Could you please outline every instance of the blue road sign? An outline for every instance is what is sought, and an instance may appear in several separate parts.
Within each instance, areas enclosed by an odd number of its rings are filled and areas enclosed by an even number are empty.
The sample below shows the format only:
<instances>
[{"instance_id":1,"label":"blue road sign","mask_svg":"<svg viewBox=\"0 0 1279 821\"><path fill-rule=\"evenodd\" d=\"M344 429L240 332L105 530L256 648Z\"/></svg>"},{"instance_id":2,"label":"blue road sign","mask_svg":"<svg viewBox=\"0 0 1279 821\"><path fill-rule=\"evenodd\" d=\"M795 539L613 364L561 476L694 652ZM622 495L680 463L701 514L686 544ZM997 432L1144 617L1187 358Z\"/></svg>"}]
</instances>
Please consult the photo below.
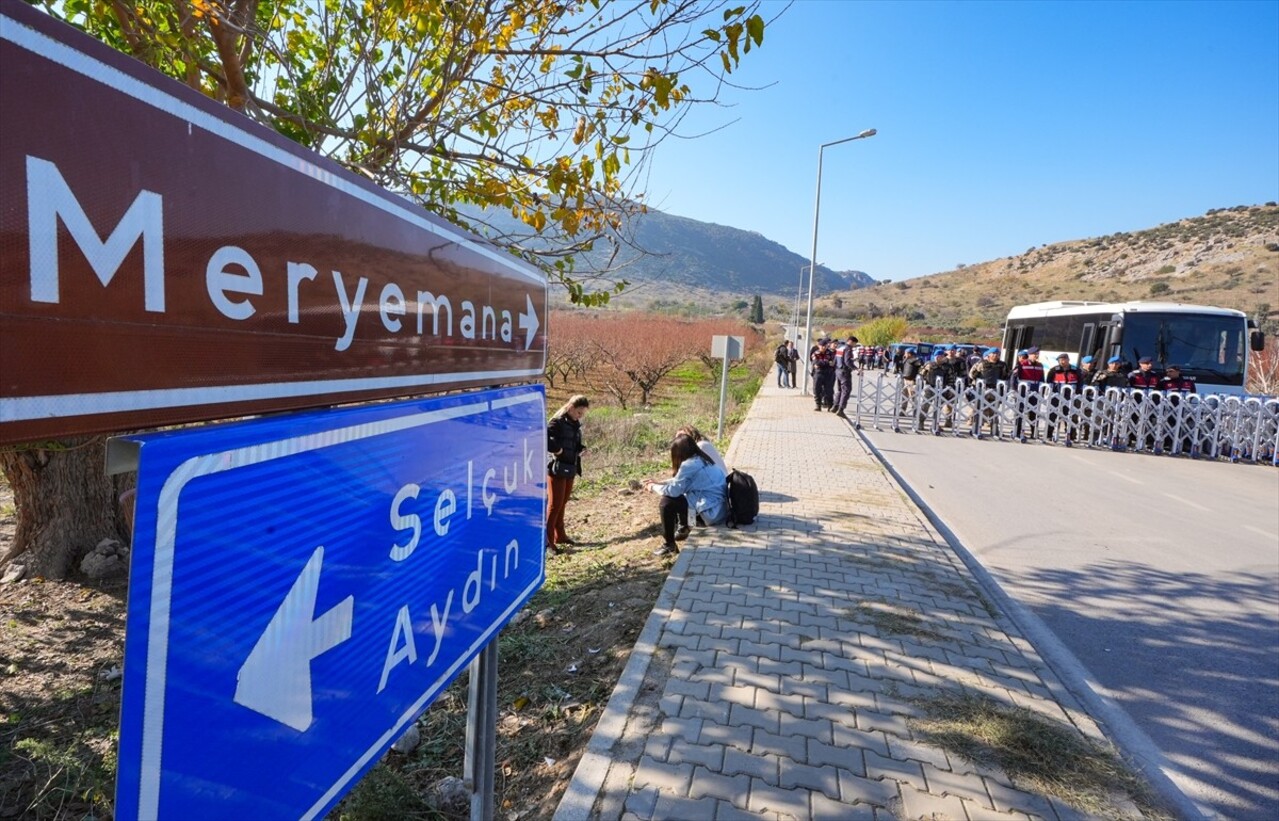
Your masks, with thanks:
<instances>
[{"instance_id":1,"label":"blue road sign","mask_svg":"<svg viewBox=\"0 0 1279 821\"><path fill-rule=\"evenodd\" d=\"M529 386L129 437L139 444L138 488L127 622L117 804L120 818L314 818L329 810L536 591L544 579L545 398L541 386Z\"/></svg>"}]
</instances>

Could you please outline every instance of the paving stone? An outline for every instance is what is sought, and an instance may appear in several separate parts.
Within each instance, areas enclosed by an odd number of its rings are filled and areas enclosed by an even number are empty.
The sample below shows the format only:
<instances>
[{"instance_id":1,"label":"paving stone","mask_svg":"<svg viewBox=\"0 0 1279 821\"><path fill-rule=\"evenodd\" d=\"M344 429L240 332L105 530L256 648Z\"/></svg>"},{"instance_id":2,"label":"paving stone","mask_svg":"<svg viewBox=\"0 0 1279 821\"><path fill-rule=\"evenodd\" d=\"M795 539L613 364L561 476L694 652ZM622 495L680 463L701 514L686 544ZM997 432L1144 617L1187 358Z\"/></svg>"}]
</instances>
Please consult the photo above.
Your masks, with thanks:
<instances>
[{"instance_id":1,"label":"paving stone","mask_svg":"<svg viewBox=\"0 0 1279 821\"><path fill-rule=\"evenodd\" d=\"M632 791L627 797L624 805L626 813L644 819L654 818L654 812L659 795L658 788L643 788Z\"/></svg>"},{"instance_id":2,"label":"paving stone","mask_svg":"<svg viewBox=\"0 0 1279 821\"><path fill-rule=\"evenodd\" d=\"M838 770L841 801L846 803L863 802L886 808L895 802L900 800L897 782L890 779L879 780L857 776L849 771Z\"/></svg>"},{"instance_id":3,"label":"paving stone","mask_svg":"<svg viewBox=\"0 0 1279 821\"><path fill-rule=\"evenodd\" d=\"M929 792L935 794L949 794L988 808L994 809L994 805L987 792L985 784L980 776L953 772L939 769L925 762L922 766Z\"/></svg>"},{"instance_id":4,"label":"paving stone","mask_svg":"<svg viewBox=\"0 0 1279 821\"><path fill-rule=\"evenodd\" d=\"M739 705L749 707L754 707L756 698L756 687L738 684L728 685L717 685L712 688L712 698L730 705Z\"/></svg>"},{"instance_id":5,"label":"paving stone","mask_svg":"<svg viewBox=\"0 0 1279 821\"><path fill-rule=\"evenodd\" d=\"M927 791L927 785L923 775L922 765L914 761L899 761L895 759L882 756L872 751L865 751L864 755L867 777L872 779L887 778L908 784L922 791Z\"/></svg>"},{"instance_id":6,"label":"paving stone","mask_svg":"<svg viewBox=\"0 0 1279 821\"><path fill-rule=\"evenodd\" d=\"M775 785L779 783L779 761L786 760L774 754L757 754L743 751L732 748L728 748L725 753L721 770L724 774L731 775L741 774L753 778L758 778L770 784Z\"/></svg>"},{"instance_id":7,"label":"paving stone","mask_svg":"<svg viewBox=\"0 0 1279 821\"><path fill-rule=\"evenodd\" d=\"M696 798L667 794L661 794L656 803L653 816L656 819L690 819L713 818L717 808L715 800L707 798Z\"/></svg>"},{"instance_id":8,"label":"paving stone","mask_svg":"<svg viewBox=\"0 0 1279 821\"><path fill-rule=\"evenodd\" d=\"M745 750L752 750L752 737L755 730L749 726L739 726L718 724L714 722L707 721L702 724L700 733L697 739L698 743L704 745L718 744L724 746L730 746Z\"/></svg>"},{"instance_id":9,"label":"paving stone","mask_svg":"<svg viewBox=\"0 0 1279 821\"><path fill-rule=\"evenodd\" d=\"M783 736L800 736L826 742L832 742L833 738L832 721L823 717L814 719L797 717L788 713L780 713L780 731Z\"/></svg>"},{"instance_id":10,"label":"paving stone","mask_svg":"<svg viewBox=\"0 0 1279 821\"><path fill-rule=\"evenodd\" d=\"M702 700L684 696L678 714L681 718L696 719L704 719L723 724L728 724L731 704L713 700Z\"/></svg>"},{"instance_id":11,"label":"paving stone","mask_svg":"<svg viewBox=\"0 0 1279 821\"><path fill-rule=\"evenodd\" d=\"M734 704L731 708L730 715L730 725L749 725L773 733L779 733L780 718L779 714Z\"/></svg>"},{"instance_id":12,"label":"paving stone","mask_svg":"<svg viewBox=\"0 0 1279 821\"><path fill-rule=\"evenodd\" d=\"M738 807L728 802L722 801L717 801L716 813L714 817L715 821L772 821L778 818L777 814L768 812L760 813L752 812Z\"/></svg>"},{"instance_id":13,"label":"paving stone","mask_svg":"<svg viewBox=\"0 0 1279 821\"><path fill-rule=\"evenodd\" d=\"M755 812L774 812L783 817L791 817L797 819L807 819L809 812L809 793L805 790L787 789L768 784L755 778L750 784L749 809Z\"/></svg>"},{"instance_id":14,"label":"paving stone","mask_svg":"<svg viewBox=\"0 0 1279 821\"><path fill-rule=\"evenodd\" d=\"M665 648L680 648L692 650L698 649L698 641L700 637L694 636L686 636L680 635L664 630L659 638L658 645Z\"/></svg>"},{"instance_id":15,"label":"paving stone","mask_svg":"<svg viewBox=\"0 0 1279 821\"><path fill-rule=\"evenodd\" d=\"M660 733L667 737L692 742L696 741L702 729L702 720L694 718L669 717L662 719Z\"/></svg>"},{"instance_id":16,"label":"paving stone","mask_svg":"<svg viewBox=\"0 0 1279 821\"><path fill-rule=\"evenodd\" d=\"M692 765L678 765L661 762L646 756L641 758L633 780L633 786L638 789L646 787L656 788L660 791L683 794L687 791L694 769Z\"/></svg>"},{"instance_id":17,"label":"paving stone","mask_svg":"<svg viewBox=\"0 0 1279 821\"><path fill-rule=\"evenodd\" d=\"M745 802L750 790L751 779L744 775L730 776L701 767L696 767L686 794L694 798L717 798L740 806Z\"/></svg>"},{"instance_id":18,"label":"paving stone","mask_svg":"<svg viewBox=\"0 0 1279 821\"><path fill-rule=\"evenodd\" d=\"M667 763L699 765L712 770L719 770L723 764L726 749L733 749L718 745L706 745L678 742L670 745L666 759Z\"/></svg>"},{"instance_id":19,"label":"paving stone","mask_svg":"<svg viewBox=\"0 0 1279 821\"><path fill-rule=\"evenodd\" d=\"M898 760L904 760L909 759L930 764L933 768L943 771L950 771L950 764L944 751L938 747L896 736L888 736L889 756Z\"/></svg>"},{"instance_id":20,"label":"paving stone","mask_svg":"<svg viewBox=\"0 0 1279 821\"><path fill-rule=\"evenodd\" d=\"M711 688L711 683L703 680L691 680L673 675L666 683L664 693L688 696L703 700L708 699Z\"/></svg>"},{"instance_id":21,"label":"paving stone","mask_svg":"<svg viewBox=\"0 0 1279 821\"><path fill-rule=\"evenodd\" d=\"M761 674L776 676L783 681L788 678L797 678L803 675L803 661L781 661L770 658L760 658L758 662L758 669ZM770 687L776 691L781 688L775 687Z\"/></svg>"},{"instance_id":22,"label":"paving stone","mask_svg":"<svg viewBox=\"0 0 1279 821\"><path fill-rule=\"evenodd\" d=\"M712 625L694 621L682 623L681 635L689 635L708 636L718 638L722 637L723 632L723 628L717 625ZM667 623L672 625L676 623L674 614L672 614L672 621Z\"/></svg>"},{"instance_id":23,"label":"paving stone","mask_svg":"<svg viewBox=\"0 0 1279 821\"><path fill-rule=\"evenodd\" d=\"M860 776L865 776L864 760L861 748L854 746L841 746L827 743L810 738L807 743L807 753L805 762L813 766L831 766L848 771Z\"/></svg>"},{"instance_id":24,"label":"paving stone","mask_svg":"<svg viewBox=\"0 0 1279 821\"><path fill-rule=\"evenodd\" d=\"M826 702L831 696L830 688L823 684L816 682L807 681L797 678L786 677L781 679L780 694L790 696L801 696L816 702Z\"/></svg>"},{"instance_id":25,"label":"paving stone","mask_svg":"<svg viewBox=\"0 0 1279 821\"><path fill-rule=\"evenodd\" d=\"M831 799L820 793L811 793L810 798L810 818L814 821L876 821L875 809L871 804L861 803L853 804Z\"/></svg>"},{"instance_id":26,"label":"paving stone","mask_svg":"<svg viewBox=\"0 0 1279 821\"><path fill-rule=\"evenodd\" d=\"M1057 814L1051 802L1041 796L1023 792L992 778L983 778L986 788L993 802L995 809L1004 812L1023 812L1048 819L1057 819Z\"/></svg>"},{"instance_id":27,"label":"paving stone","mask_svg":"<svg viewBox=\"0 0 1279 821\"><path fill-rule=\"evenodd\" d=\"M748 656L753 656L759 658L767 658L777 660L781 660L782 645L742 640L740 643L740 654Z\"/></svg>"},{"instance_id":28,"label":"paving stone","mask_svg":"<svg viewBox=\"0 0 1279 821\"><path fill-rule=\"evenodd\" d=\"M780 780L777 785L786 789L804 788L820 792L833 799L838 799L840 794L837 768L814 766L784 758L779 758Z\"/></svg>"},{"instance_id":29,"label":"paving stone","mask_svg":"<svg viewBox=\"0 0 1279 821\"><path fill-rule=\"evenodd\" d=\"M771 692L764 689L755 689L755 710L768 710L784 717L788 715L803 716L803 696L784 696L780 693Z\"/></svg>"},{"instance_id":30,"label":"paving stone","mask_svg":"<svg viewBox=\"0 0 1279 821\"><path fill-rule=\"evenodd\" d=\"M773 754L801 762L806 754L806 739L802 737L783 736L760 729L755 729L749 750L755 754Z\"/></svg>"},{"instance_id":31,"label":"paving stone","mask_svg":"<svg viewBox=\"0 0 1279 821\"><path fill-rule=\"evenodd\" d=\"M801 677L803 681L818 683L836 689L846 691L850 690L849 678L846 670L830 670L819 664L813 664L805 662L803 666L803 673Z\"/></svg>"},{"instance_id":32,"label":"paving stone","mask_svg":"<svg viewBox=\"0 0 1279 821\"><path fill-rule=\"evenodd\" d=\"M645 742L643 754L652 758L655 760L664 762L667 761L670 748L675 739L662 733L653 733L648 736Z\"/></svg>"},{"instance_id":33,"label":"paving stone","mask_svg":"<svg viewBox=\"0 0 1279 821\"><path fill-rule=\"evenodd\" d=\"M905 718L901 716L878 713L867 710L856 710L858 728L864 731L881 731L889 734L907 738L911 737L911 733Z\"/></svg>"},{"instance_id":34,"label":"paving stone","mask_svg":"<svg viewBox=\"0 0 1279 821\"><path fill-rule=\"evenodd\" d=\"M742 652L739 648L746 643L735 639L731 639L709 636L697 636L696 641L695 648L701 650L714 651L718 653L726 653L736 655Z\"/></svg>"},{"instance_id":35,"label":"paving stone","mask_svg":"<svg viewBox=\"0 0 1279 821\"><path fill-rule=\"evenodd\" d=\"M964 805L958 797L935 795L906 787L902 787L902 798L905 817L915 819L958 819L962 821L967 818Z\"/></svg>"},{"instance_id":36,"label":"paving stone","mask_svg":"<svg viewBox=\"0 0 1279 821\"><path fill-rule=\"evenodd\" d=\"M722 638L734 639L755 642L761 641L761 635L759 630L741 627L723 628L722 633Z\"/></svg>"},{"instance_id":37,"label":"paving stone","mask_svg":"<svg viewBox=\"0 0 1279 821\"><path fill-rule=\"evenodd\" d=\"M856 710L863 709L878 712L883 712L879 703L879 697L878 693L862 690L851 690L831 687L829 691L829 703Z\"/></svg>"}]
</instances>

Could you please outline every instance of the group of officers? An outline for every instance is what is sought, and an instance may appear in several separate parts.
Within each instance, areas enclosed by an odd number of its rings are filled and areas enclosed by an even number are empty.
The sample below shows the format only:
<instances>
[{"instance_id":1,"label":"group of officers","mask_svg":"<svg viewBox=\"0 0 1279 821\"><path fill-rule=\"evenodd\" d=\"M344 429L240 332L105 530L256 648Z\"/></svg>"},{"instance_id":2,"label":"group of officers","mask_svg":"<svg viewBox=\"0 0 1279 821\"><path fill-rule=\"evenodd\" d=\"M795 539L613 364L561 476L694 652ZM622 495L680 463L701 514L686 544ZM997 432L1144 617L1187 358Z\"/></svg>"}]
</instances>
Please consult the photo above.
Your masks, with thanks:
<instances>
[{"instance_id":1,"label":"group of officers","mask_svg":"<svg viewBox=\"0 0 1279 821\"><path fill-rule=\"evenodd\" d=\"M904 351L899 371L905 386L904 401L909 402L918 379L930 385L939 381L947 388L962 380L991 389L1004 381L1014 391L1019 385L1036 386L1041 384L1079 389L1090 385L1098 389L1119 388L1187 394L1195 392L1195 382L1183 377L1179 365L1169 364L1163 374L1156 370L1151 356L1140 357L1137 369L1126 370L1121 356L1110 356L1104 369L1095 368L1095 356L1083 356L1079 366L1072 365L1069 354L1060 354L1055 365L1046 368L1040 360L1040 348L1032 347L1018 351L1016 363L1002 361L999 348L987 348L978 360L972 362L958 346L937 348L927 361L921 361L912 348ZM843 417L851 394L852 371L856 370L864 350L855 336L839 341L824 336L810 349L808 357L816 411L827 410Z\"/></svg>"},{"instance_id":2,"label":"group of officers","mask_svg":"<svg viewBox=\"0 0 1279 821\"><path fill-rule=\"evenodd\" d=\"M901 370L904 381L913 383L918 377L931 384L940 378L945 385L950 385L962 378L991 388L1005 380L1011 389L1020 384L1081 387L1093 386L1103 390L1111 387L1194 393L1196 383L1183 377L1179 365L1169 364L1163 374L1155 370L1152 356L1141 357L1135 370L1125 370L1122 358L1116 355L1109 358L1105 369L1095 369L1093 356L1084 356L1079 367L1071 364L1069 354L1058 354L1056 365L1046 369L1039 357L1041 349L1033 347L1018 351L1016 363L1009 364L1001 361L999 348L986 348L980 361L969 364L957 349L937 350L928 362L921 363L910 349L905 353Z\"/></svg>"}]
</instances>

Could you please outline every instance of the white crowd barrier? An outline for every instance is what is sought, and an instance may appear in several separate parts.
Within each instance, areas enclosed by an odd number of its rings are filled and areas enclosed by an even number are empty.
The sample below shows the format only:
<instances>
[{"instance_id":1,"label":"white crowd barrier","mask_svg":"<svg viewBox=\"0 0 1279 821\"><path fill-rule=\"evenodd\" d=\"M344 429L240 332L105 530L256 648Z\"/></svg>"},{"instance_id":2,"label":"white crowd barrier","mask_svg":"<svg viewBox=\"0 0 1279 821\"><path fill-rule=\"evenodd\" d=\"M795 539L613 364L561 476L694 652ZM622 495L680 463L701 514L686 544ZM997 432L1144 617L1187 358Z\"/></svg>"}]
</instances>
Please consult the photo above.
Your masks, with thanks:
<instances>
[{"instance_id":1,"label":"white crowd barrier","mask_svg":"<svg viewBox=\"0 0 1279 821\"><path fill-rule=\"evenodd\" d=\"M856 426L926 434L1022 441L1038 440L1067 447L1078 446L1279 466L1279 400L1273 397L1210 395L1124 389L1021 384L1012 389L1002 382L993 388L961 381L948 386L941 381L906 383L900 376L879 371L858 371L853 374L853 393L845 413Z\"/></svg>"}]
</instances>

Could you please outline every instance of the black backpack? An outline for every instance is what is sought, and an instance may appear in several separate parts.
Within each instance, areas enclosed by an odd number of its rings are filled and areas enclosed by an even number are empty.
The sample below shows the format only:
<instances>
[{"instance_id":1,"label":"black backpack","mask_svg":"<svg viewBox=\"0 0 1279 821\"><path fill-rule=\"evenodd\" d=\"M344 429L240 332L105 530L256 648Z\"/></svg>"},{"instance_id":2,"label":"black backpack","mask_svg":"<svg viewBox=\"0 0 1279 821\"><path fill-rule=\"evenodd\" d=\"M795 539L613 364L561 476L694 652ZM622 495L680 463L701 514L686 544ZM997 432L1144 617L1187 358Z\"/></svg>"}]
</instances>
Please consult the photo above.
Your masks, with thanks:
<instances>
[{"instance_id":1,"label":"black backpack","mask_svg":"<svg viewBox=\"0 0 1279 821\"><path fill-rule=\"evenodd\" d=\"M755 480L747 473L734 469L727 475L728 526L748 525L754 522L759 510L759 493Z\"/></svg>"}]
</instances>

